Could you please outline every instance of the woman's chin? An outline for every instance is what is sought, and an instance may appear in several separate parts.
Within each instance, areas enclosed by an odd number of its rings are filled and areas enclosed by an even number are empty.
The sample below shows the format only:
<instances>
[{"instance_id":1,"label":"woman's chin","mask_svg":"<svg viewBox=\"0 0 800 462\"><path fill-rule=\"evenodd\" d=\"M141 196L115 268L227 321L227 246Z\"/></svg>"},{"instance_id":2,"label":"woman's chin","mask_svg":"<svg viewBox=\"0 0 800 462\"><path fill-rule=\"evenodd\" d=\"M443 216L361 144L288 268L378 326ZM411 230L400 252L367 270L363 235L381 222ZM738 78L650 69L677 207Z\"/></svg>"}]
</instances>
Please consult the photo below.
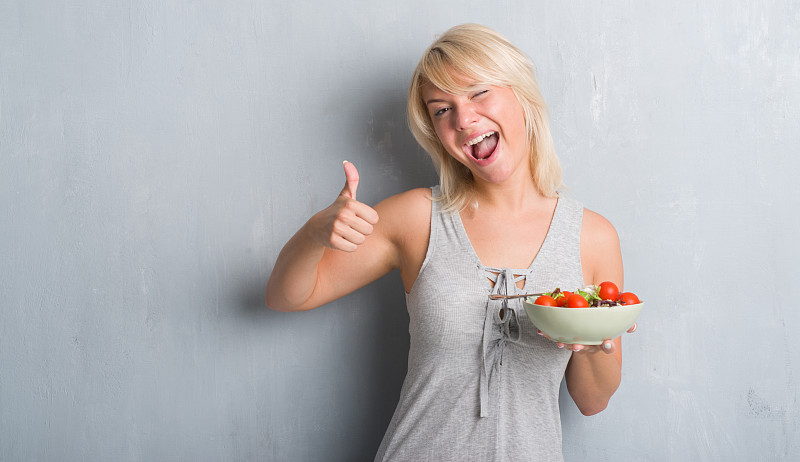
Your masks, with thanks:
<instances>
[{"instance_id":1,"label":"woman's chin","mask_svg":"<svg viewBox=\"0 0 800 462\"><path fill-rule=\"evenodd\" d=\"M473 172L473 177L479 182L487 184L493 184L498 185L507 183L513 176L511 171L502 168L494 170Z\"/></svg>"}]
</instances>

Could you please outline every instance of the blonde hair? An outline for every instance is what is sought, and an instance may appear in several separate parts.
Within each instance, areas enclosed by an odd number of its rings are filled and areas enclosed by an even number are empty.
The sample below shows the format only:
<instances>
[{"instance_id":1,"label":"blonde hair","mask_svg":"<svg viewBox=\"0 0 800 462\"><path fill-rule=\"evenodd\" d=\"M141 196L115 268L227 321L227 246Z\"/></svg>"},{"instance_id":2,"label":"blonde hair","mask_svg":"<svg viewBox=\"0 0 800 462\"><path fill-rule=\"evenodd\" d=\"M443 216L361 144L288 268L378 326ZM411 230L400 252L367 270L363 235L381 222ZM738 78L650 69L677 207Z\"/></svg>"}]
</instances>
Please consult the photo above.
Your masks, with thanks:
<instances>
[{"instance_id":1,"label":"blonde hair","mask_svg":"<svg viewBox=\"0 0 800 462\"><path fill-rule=\"evenodd\" d=\"M511 88L523 108L530 150L530 162L534 184L542 195L556 197L558 188L562 186L562 172L555 150L548 123L548 110L537 85L532 62L503 36L490 28L476 24L465 24L451 28L438 38L424 53L413 74L408 92L407 113L409 126L415 138L431 157L440 179L443 206L447 211L460 210L465 205L473 183L472 174L466 167L448 154L436 134L426 105L421 93L423 86L429 83L451 94L464 94L469 91L468 84L489 85ZM465 82L455 76L463 76L473 81Z\"/></svg>"}]
</instances>

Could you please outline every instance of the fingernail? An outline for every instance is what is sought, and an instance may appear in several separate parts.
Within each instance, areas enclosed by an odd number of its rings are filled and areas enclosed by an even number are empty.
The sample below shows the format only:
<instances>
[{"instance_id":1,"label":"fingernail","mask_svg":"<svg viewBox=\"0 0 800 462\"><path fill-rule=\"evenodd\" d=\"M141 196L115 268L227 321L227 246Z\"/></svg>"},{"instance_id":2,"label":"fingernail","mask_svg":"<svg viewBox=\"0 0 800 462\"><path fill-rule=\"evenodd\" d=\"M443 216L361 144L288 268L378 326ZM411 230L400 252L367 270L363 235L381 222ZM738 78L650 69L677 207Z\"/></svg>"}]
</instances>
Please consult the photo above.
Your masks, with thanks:
<instances>
[{"instance_id":1,"label":"fingernail","mask_svg":"<svg viewBox=\"0 0 800 462\"><path fill-rule=\"evenodd\" d=\"M539 335L543 335L542 331L541 330L537 330L537 334Z\"/></svg>"},{"instance_id":2,"label":"fingernail","mask_svg":"<svg viewBox=\"0 0 800 462\"><path fill-rule=\"evenodd\" d=\"M573 346L573 351L577 351L576 352L581 350L584 348L580 345L575 345L577 346Z\"/></svg>"},{"instance_id":3,"label":"fingernail","mask_svg":"<svg viewBox=\"0 0 800 462\"><path fill-rule=\"evenodd\" d=\"M611 342L606 342L603 344L603 348L607 350L609 350L613 347L612 346Z\"/></svg>"},{"instance_id":4,"label":"fingernail","mask_svg":"<svg viewBox=\"0 0 800 462\"><path fill-rule=\"evenodd\" d=\"M562 344L558 344L558 348L562 348L563 350L564 346L563 344Z\"/></svg>"}]
</instances>

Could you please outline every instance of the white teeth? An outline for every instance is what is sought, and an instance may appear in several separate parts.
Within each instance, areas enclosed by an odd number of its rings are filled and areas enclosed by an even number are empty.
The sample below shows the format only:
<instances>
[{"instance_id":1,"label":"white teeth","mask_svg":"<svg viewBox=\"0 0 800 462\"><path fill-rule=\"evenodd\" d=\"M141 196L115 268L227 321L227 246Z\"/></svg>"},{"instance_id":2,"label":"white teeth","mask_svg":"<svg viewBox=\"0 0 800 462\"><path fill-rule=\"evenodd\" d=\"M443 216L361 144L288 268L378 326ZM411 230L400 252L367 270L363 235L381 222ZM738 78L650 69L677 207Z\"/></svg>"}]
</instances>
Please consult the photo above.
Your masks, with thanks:
<instances>
[{"instance_id":1,"label":"white teeth","mask_svg":"<svg viewBox=\"0 0 800 462\"><path fill-rule=\"evenodd\" d=\"M486 133L475 138L467 143L468 146L472 146L478 143L487 137L492 135L496 133L493 131L489 131L491 132Z\"/></svg>"}]
</instances>

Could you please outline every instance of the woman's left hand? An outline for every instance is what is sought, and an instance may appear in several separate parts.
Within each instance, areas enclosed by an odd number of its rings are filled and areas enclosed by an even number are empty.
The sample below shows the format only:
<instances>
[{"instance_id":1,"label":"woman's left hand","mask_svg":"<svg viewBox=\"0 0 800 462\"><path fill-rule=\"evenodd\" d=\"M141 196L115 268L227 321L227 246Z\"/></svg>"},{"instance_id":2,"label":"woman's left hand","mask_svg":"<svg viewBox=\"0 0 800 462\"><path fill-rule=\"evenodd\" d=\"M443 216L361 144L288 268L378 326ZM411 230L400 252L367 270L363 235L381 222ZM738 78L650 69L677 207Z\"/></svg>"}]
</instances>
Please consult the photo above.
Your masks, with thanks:
<instances>
[{"instance_id":1,"label":"woman's left hand","mask_svg":"<svg viewBox=\"0 0 800 462\"><path fill-rule=\"evenodd\" d=\"M611 354L615 352L616 346L615 342L611 339L606 339L599 345L592 345L572 344L560 342L556 342L559 348L563 348L575 352L581 352L594 353L602 351L607 354ZM635 323L627 331L628 333L632 333L637 329L637 324ZM552 341L552 339L540 330L536 330L538 334Z\"/></svg>"}]
</instances>

